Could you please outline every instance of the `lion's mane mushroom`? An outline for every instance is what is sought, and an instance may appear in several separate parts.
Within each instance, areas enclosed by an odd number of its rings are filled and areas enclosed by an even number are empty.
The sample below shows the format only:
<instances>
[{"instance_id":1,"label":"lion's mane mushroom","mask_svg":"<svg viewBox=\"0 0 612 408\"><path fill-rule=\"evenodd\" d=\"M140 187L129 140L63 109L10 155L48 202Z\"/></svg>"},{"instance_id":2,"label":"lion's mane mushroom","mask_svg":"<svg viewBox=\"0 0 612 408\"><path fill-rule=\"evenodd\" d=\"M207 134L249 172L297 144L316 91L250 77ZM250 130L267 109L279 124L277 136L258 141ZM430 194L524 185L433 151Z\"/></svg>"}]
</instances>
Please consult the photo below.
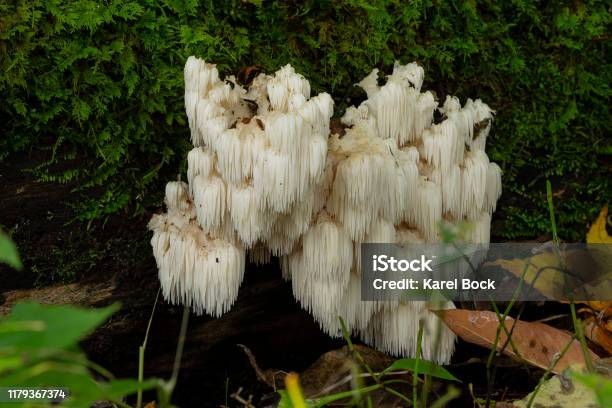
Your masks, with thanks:
<instances>
[{"instance_id":1,"label":"lion's mane mushroom","mask_svg":"<svg viewBox=\"0 0 612 408\"><path fill-rule=\"evenodd\" d=\"M440 222L455 223L467 220L474 226L466 240L488 244L489 238L490 215L501 192L501 179L499 167L488 160L484 148L493 112L479 100L467 102L462 109L457 98L449 98L440 110L445 117L441 123L433 124L433 114L438 104L431 92L420 92L424 76L423 69L416 64L396 65L384 85L378 86L378 70L374 71L358 84L366 91L368 99L359 106L348 108L342 120L348 127L344 136L332 135L329 141L328 160L332 168L333 179L324 209L313 219L313 225L303 236L295 250L284 257L285 276L292 276L294 295L313 315L327 333L339 336L340 328L336 316L342 316L352 331L377 348L394 354L413 355L416 349L419 318L424 319L426 340L423 351L425 358L447 363L452 353L455 338L448 329L438 324L437 317L429 312L425 302L361 302L359 288L360 244L364 242L393 242L430 243L439 241L438 228ZM436 352L433 348L433 339L438 336L440 344ZM451 302L444 307L453 307Z\"/></svg>"},{"instance_id":2,"label":"lion's mane mushroom","mask_svg":"<svg viewBox=\"0 0 612 408\"><path fill-rule=\"evenodd\" d=\"M192 306L197 313L206 312L217 316L227 310L235 299L243 274L246 249L254 261L266 262L271 255L281 256L283 278L291 280L294 295L329 335L341 335L337 316L342 316L352 332L378 348L396 355L415 355L419 319L425 320L424 357L441 363L450 361L455 339L423 302L361 302L360 297L360 244L366 242L438 243L440 222L452 224L468 221L473 227L464 240L488 244L491 214L501 193L501 173L498 166L489 162L484 150L493 117L490 108L479 100L468 100L463 108L457 98L449 96L440 108L431 92L420 92L425 72L417 64L395 65L385 84L379 87L377 69L359 83L369 98L359 106L348 108L341 120L347 127L345 135L329 135L329 121L333 112L333 102L326 92L311 98L309 82L287 65L271 76L260 73L246 90L231 77L221 81L215 66L190 56L185 67L185 102L194 149L188 155L188 183L170 182L166 190L167 214L155 216L149 225L154 232L152 243L165 298ZM440 124L433 121L436 108L444 116ZM434 339L439 338L439 346L434 350Z\"/></svg>"},{"instance_id":3,"label":"lion's mane mushroom","mask_svg":"<svg viewBox=\"0 0 612 408\"><path fill-rule=\"evenodd\" d=\"M330 96L324 93L310 99L310 84L288 64L272 76L260 74L246 90L231 77L222 81L215 66L191 56L185 66L185 103L194 149L188 153L188 183L170 182L166 190L167 214L155 216L149 226L154 232L152 242L164 295L169 301L191 305L197 313L205 312L218 316L227 310L235 300L243 275L246 249L257 248L256 259L265 260L268 254L283 255L292 250L295 241L308 229L312 216L320 210L325 194L321 193L326 162L329 121L333 113L333 103Z\"/></svg>"}]
</instances>

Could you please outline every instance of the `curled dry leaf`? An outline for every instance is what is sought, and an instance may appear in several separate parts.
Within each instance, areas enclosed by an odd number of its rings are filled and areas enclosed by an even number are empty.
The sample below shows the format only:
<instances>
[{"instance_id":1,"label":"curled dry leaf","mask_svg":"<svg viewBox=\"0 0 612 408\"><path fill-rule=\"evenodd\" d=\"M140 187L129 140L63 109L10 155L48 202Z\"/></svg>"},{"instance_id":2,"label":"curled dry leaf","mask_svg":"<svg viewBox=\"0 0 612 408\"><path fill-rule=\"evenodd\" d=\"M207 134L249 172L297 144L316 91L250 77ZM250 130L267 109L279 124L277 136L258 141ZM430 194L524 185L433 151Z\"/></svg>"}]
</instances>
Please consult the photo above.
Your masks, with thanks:
<instances>
[{"instance_id":1,"label":"curled dry leaf","mask_svg":"<svg viewBox=\"0 0 612 408\"><path fill-rule=\"evenodd\" d=\"M610 321L605 321L600 323L596 317L591 317L585 321L584 333L586 337L596 344L600 346L609 353L612 354L612 334L607 330L606 326Z\"/></svg>"},{"instance_id":2,"label":"curled dry leaf","mask_svg":"<svg viewBox=\"0 0 612 408\"><path fill-rule=\"evenodd\" d=\"M608 318L612 316L612 301L588 301L583 303L587 304L590 308L599 313L597 313L600 318Z\"/></svg>"},{"instance_id":3,"label":"curled dry leaf","mask_svg":"<svg viewBox=\"0 0 612 408\"><path fill-rule=\"evenodd\" d=\"M512 335L512 341L521 358L532 365L545 369L549 368L570 341L574 342L550 371L558 374L571 365L577 364L584 365L584 359L583 353L578 341L572 340L572 336L566 331L560 330L542 323L526 322L507 317L505 321L505 326ZM488 311L476 311L460 309L435 311L443 320L449 328L465 341L488 348L493 347L499 322L495 313ZM507 336L502 328L499 335L497 350L512 357L518 357L509 342L502 351L502 347L507 343ZM592 359L598 359L597 355L589 350Z\"/></svg>"}]
</instances>

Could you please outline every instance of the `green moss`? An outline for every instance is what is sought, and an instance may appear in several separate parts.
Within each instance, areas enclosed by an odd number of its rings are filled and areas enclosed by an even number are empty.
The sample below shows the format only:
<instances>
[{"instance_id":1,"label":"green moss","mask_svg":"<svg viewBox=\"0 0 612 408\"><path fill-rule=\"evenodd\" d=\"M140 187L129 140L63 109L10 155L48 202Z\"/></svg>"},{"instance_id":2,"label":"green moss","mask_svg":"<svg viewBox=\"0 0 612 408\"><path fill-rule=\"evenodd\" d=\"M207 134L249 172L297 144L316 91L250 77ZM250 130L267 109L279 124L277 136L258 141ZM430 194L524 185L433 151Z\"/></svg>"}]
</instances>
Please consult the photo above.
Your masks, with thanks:
<instances>
[{"instance_id":1,"label":"green moss","mask_svg":"<svg viewBox=\"0 0 612 408\"><path fill-rule=\"evenodd\" d=\"M41 179L62 182L78 182L85 197L79 208L80 218L93 219L122 210L140 211L157 201L165 179L175 173L189 146L183 106L182 68L187 55L195 54L217 64L223 73L233 73L242 67L255 64L270 72L289 62L308 77L316 91L332 91L338 114L360 94L353 86L375 66L387 72L395 60L420 62L426 70L426 86L443 98L446 94L483 99L498 112L489 144L490 157L503 167L505 191L500 208L503 222L498 234L508 238L534 237L547 231L544 181L551 178L557 195L560 234L567 239L580 239L598 208L611 199L609 156L612 152L609 98L612 75L609 38L611 15L605 1L534 2L530 1L320 1L208 2L186 1L15 1L0 4L0 128L4 136L0 141L3 153L31 147L48 150L48 160L35 170Z\"/></svg>"}]
</instances>

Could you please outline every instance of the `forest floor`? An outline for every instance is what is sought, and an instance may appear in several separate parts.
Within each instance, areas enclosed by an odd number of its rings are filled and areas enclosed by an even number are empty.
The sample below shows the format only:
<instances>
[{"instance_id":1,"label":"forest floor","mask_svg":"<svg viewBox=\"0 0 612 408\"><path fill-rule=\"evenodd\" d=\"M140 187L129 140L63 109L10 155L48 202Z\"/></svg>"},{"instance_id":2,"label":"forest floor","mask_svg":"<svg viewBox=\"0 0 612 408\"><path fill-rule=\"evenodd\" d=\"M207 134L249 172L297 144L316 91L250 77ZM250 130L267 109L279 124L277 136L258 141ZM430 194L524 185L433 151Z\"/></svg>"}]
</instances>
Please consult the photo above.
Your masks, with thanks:
<instances>
[{"instance_id":1,"label":"forest floor","mask_svg":"<svg viewBox=\"0 0 612 408\"><path fill-rule=\"evenodd\" d=\"M69 203L76 198L71 186L36 182L34 177L22 170L32 166L36 159L24 155L0 162L0 227L11 233L20 251L25 268L19 273L0 266L0 313L7 313L17 300L32 299L46 303L73 303L96 307L118 302L123 306L111 319L83 342L82 346L92 360L113 372L118 377L135 377L137 373L138 353L158 290L157 271L149 244L150 236L146 226L150 213L140 218L110 217L105 224L95 224L89 228L74 219ZM256 407L264 396L275 393L273 389L259 380L248 358L238 344L247 345L260 368L302 372L325 353L346 345L342 339L331 339L321 331L310 315L292 298L291 285L283 282L277 263L262 267L248 266L238 299L230 312L217 319L191 315L184 356L174 400L180 407L203 406L218 407L228 402L230 406L239 406L228 397L242 386L242 396L252 395ZM160 300L154 317L145 358L145 377L170 378L178 335L182 309ZM483 397L487 391L485 363L490 351L458 340L455 354L448 369L462 381L462 396L451 406L473 406L468 384L473 384L473 395ZM510 400L523 397L535 387L542 374L542 370L525 368L501 356L492 393L493 400ZM527 307L523 315L524 320L535 320L555 314L558 305L549 304L544 307Z\"/></svg>"}]
</instances>

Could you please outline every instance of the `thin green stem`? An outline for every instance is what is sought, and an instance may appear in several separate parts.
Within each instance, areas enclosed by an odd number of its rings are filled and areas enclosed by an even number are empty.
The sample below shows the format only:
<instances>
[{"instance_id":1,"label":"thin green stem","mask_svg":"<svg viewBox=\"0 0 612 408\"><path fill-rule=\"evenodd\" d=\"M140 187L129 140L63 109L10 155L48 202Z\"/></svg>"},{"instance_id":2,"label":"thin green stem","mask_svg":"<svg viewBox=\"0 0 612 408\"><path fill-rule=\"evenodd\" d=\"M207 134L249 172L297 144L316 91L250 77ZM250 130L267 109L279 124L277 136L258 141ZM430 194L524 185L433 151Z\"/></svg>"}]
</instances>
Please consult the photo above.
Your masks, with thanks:
<instances>
[{"instance_id":1,"label":"thin green stem","mask_svg":"<svg viewBox=\"0 0 612 408\"><path fill-rule=\"evenodd\" d=\"M500 326L498 326L498 331L502 328L510 340L510 344L514 352L520 359L520 355L515 345L511 340L510 334L507 328L504 323L505 319L506 318L520 291L522 284L523 278L527 270L527 265L526 265L518 285L513 294L511 306L507 308L502 320L500 316L499 311L496 304L492 299L490 300L497 317L500 322ZM471 262L468 256L464 253L453 243L454 248L461 253L462 258L466 261L472 272L477 277L477 270Z\"/></svg>"},{"instance_id":2,"label":"thin green stem","mask_svg":"<svg viewBox=\"0 0 612 408\"><path fill-rule=\"evenodd\" d=\"M142 385L144 378L144 356L150 330L161 290L161 286L158 290L151 313L149 319L146 330L144 339L142 344L139 348L139 357L138 374L138 378L139 386L137 394L137 401L136 408L142 408L142 400L143 396Z\"/></svg>"},{"instance_id":3,"label":"thin green stem","mask_svg":"<svg viewBox=\"0 0 612 408\"><path fill-rule=\"evenodd\" d=\"M351 397L355 391L351 390L323 397L315 401L315 407L319 408L324 406L332 402ZM383 388L383 385L380 383L360 389L360 392L367 393Z\"/></svg>"},{"instance_id":4,"label":"thin green stem","mask_svg":"<svg viewBox=\"0 0 612 408\"><path fill-rule=\"evenodd\" d=\"M171 387L170 394L175 386L177 381L180 369L180 366L184 348L190 311L188 306L185 306L184 308L180 330L179 337L174 363L172 375L170 381L172 389Z\"/></svg>"},{"instance_id":5,"label":"thin green stem","mask_svg":"<svg viewBox=\"0 0 612 408\"><path fill-rule=\"evenodd\" d=\"M378 383L380 382L379 377L369 366L359 352L355 349L343 319L342 317L338 317L343 335L351 352L359 362L367 370L369 375Z\"/></svg>"},{"instance_id":6,"label":"thin green stem","mask_svg":"<svg viewBox=\"0 0 612 408\"><path fill-rule=\"evenodd\" d=\"M489 381L487 385L487 398L485 406L488 406L493 384L495 383L495 379L498 366L497 359L490 374ZM507 338L505 342L501 348L501 350L505 350L517 325L513 325ZM525 308L526 303L523 303L516 316L515 321L519 320ZM528 372L529 374L529 364L521 357L518 354L519 359Z\"/></svg>"},{"instance_id":7,"label":"thin green stem","mask_svg":"<svg viewBox=\"0 0 612 408\"><path fill-rule=\"evenodd\" d=\"M590 372L594 371L594 367L586 340L583 330L582 322L577 316L575 305L573 298L570 302L570 307L572 319L577 338L581 347L583 354L587 370Z\"/></svg>"},{"instance_id":8,"label":"thin green stem","mask_svg":"<svg viewBox=\"0 0 612 408\"><path fill-rule=\"evenodd\" d=\"M507 345L510 344L515 354L520 361L524 360L521 356L517 348L512 340L512 330L508 331L508 329L505 325L505 321L519 294L528 268L528 263L526 263L517 287L513 293L511 301L505 310L503 315L500 315L500 313L495 302L491 299L492 307L499 322L499 324L496 330L496 336L489 355L486 366L487 384L487 396L486 400L488 405L490 398L490 390L492 386L491 364L492 365L494 356L498 353L497 348L500 338L501 330L503 329L507 337L506 341L502 350L504 350ZM453 242L453 246L459 251L471 270L476 275L477 273L476 268L472 264L468 256L463 253Z\"/></svg>"},{"instance_id":9,"label":"thin green stem","mask_svg":"<svg viewBox=\"0 0 612 408\"><path fill-rule=\"evenodd\" d=\"M172 374L170 380L164 382L162 386L158 388L158 398L160 407L164 408L171 405L170 403L173 391L176 385L179 373L181 361L185 343L188 323L189 315L189 307L185 305L183 312L179 334L178 342L174 361Z\"/></svg>"},{"instance_id":10,"label":"thin green stem","mask_svg":"<svg viewBox=\"0 0 612 408\"><path fill-rule=\"evenodd\" d=\"M570 308L574 329L582 351L587 369L593 372L593 364L582 328L582 322L577 316L575 304L573 296L570 295ZM550 216L553 239L553 247L561 264L561 268L565 270L563 259L561 255L559 246L560 242L557 233L552 191L552 187L550 182L548 179L546 183L547 195L547 199ZM566 280L568 275L564 274Z\"/></svg>"},{"instance_id":11,"label":"thin green stem","mask_svg":"<svg viewBox=\"0 0 612 408\"><path fill-rule=\"evenodd\" d=\"M443 323L441 318L436 318L436 323L434 347L432 356L438 356L439 350L440 352L442 327ZM424 374L424 382L421 391L421 402L424 408L428 403L428 398L431 385L431 376Z\"/></svg>"},{"instance_id":12,"label":"thin green stem","mask_svg":"<svg viewBox=\"0 0 612 408\"><path fill-rule=\"evenodd\" d=\"M419 320L419 327L417 341L417 347L415 359L415 367L412 379L413 407L418 407L418 372L422 349L422 342L424 326L422 320Z\"/></svg>"},{"instance_id":13,"label":"thin green stem","mask_svg":"<svg viewBox=\"0 0 612 408\"><path fill-rule=\"evenodd\" d=\"M501 329L503 328L517 357L522 361L522 359L516 349L516 348L511 340L511 333L509 333L505 325L505 321L511 310L519 294L530 264L526 262L516 289L513 293L511 300L504 311L503 315L499 316L499 311L494 301L490 301L496 313L499 323L499 324L496 330L496 335L489 354L486 365L487 385L486 405L490 400L490 391L492 387L491 365L492 365L494 357L498 352L497 347L500 339Z\"/></svg>"},{"instance_id":14,"label":"thin green stem","mask_svg":"<svg viewBox=\"0 0 612 408\"><path fill-rule=\"evenodd\" d=\"M229 377L226 377L225 388L225 407L226 407L230 406L228 404L229 386Z\"/></svg>"},{"instance_id":15,"label":"thin green stem","mask_svg":"<svg viewBox=\"0 0 612 408\"><path fill-rule=\"evenodd\" d=\"M553 237L553 242L558 248L559 240L557 232L555 216L553 202L552 189L551 184L549 180L547 180L546 183L547 196L547 200L549 211L551 226L552 233Z\"/></svg>"},{"instance_id":16,"label":"thin green stem","mask_svg":"<svg viewBox=\"0 0 612 408\"><path fill-rule=\"evenodd\" d=\"M367 363L361 354L355 348L351 340L347 329L343 319L340 316L338 317L343 335L351 352L358 361L368 372L369 376L373 378L377 385L370 387L360 388L359 392L363 394L372 390L380 388L389 393L394 395L410 404L414 404L411 400L397 391L387 386L386 384L390 384L396 382L401 382L401 380L389 380L382 383L380 379L381 373L375 373ZM346 396L355 396L354 391L350 391ZM414 375L412 379L416 378L418 382L418 376ZM420 328L421 337L422 337L422 328ZM421 346L419 344L419 355Z\"/></svg>"},{"instance_id":17,"label":"thin green stem","mask_svg":"<svg viewBox=\"0 0 612 408\"><path fill-rule=\"evenodd\" d=\"M456 398L460 395L460 391L455 387L449 387L446 393L437 400L431 405L431 408L442 408L447 406L450 401Z\"/></svg>"},{"instance_id":18,"label":"thin green stem","mask_svg":"<svg viewBox=\"0 0 612 408\"><path fill-rule=\"evenodd\" d=\"M415 403L399 392L392 388L384 386L384 390L387 392L391 394L396 396L406 402L410 404L414 404ZM412 405L415 407L416 407L416 405Z\"/></svg>"}]
</instances>

